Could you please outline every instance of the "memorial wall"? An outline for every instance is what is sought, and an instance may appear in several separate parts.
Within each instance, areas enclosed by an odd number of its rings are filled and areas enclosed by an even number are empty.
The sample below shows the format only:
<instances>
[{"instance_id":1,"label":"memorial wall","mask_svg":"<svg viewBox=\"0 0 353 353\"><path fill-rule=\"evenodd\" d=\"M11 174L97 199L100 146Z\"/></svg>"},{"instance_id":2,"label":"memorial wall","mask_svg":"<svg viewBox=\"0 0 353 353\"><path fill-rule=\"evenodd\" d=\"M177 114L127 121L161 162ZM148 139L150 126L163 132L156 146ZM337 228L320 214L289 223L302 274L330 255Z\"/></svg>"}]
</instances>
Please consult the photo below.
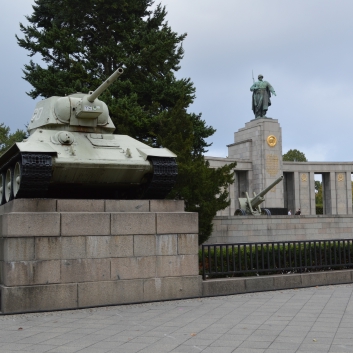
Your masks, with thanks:
<instances>
[{"instance_id":1,"label":"memorial wall","mask_svg":"<svg viewBox=\"0 0 353 353\"><path fill-rule=\"evenodd\" d=\"M236 161L237 165L234 171L234 183L229 188L230 206L226 209L218 212L213 222L214 227L213 232L207 243L231 243L246 242L283 241L293 241L327 239L346 239L351 238L353 230L351 174L353 170L353 162L288 162L282 160L282 135L280 125L277 120L269 118L257 118L247 123L234 134L234 143L228 145L228 158L212 157L206 157L212 167L219 167L225 164ZM282 181L270 190L265 196L265 201L261 204L261 208L282 208L285 215L257 216L250 215L240 216L234 216L235 211L240 208L238 197L245 198L248 191L249 197L262 191L281 175L285 176ZM321 174L323 186L323 215L316 215L315 194L315 174ZM294 216L295 211L301 208L301 216ZM292 210L292 216L287 216L287 210Z\"/></svg>"},{"instance_id":2,"label":"memorial wall","mask_svg":"<svg viewBox=\"0 0 353 353\"><path fill-rule=\"evenodd\" d=\"M244 127L234 133L234 143L228 145L228 158L206 157L212 167L218 167L227 163L237 161L234 184L229 189L231 203L230 207L218 213L217 216L231 216L239 206L238 197L245 197L245 191L251 195L259 192L269 185L280 176L284 176L283 183L278 183L266 196L266 200L260 207L275 208L286 208L294 211L300 208L303 215L316 215L315 198L315 174L321 174L323 183L324 215L352 215L352 199L351 174L353 170L353 162L287 162L282 160L282 134L280 125L276 119L266 118L259 118L246 123Z\"/></svg>"}]
</instances>

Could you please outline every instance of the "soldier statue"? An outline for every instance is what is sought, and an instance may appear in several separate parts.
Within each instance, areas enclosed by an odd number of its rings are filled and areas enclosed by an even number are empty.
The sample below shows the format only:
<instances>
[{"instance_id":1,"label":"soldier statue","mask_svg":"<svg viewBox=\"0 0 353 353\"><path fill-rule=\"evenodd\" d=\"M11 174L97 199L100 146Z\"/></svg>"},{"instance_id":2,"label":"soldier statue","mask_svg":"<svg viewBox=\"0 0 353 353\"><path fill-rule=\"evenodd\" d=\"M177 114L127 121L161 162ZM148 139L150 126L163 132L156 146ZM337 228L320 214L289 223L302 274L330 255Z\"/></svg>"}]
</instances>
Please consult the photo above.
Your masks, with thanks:
<instances>
[{"instance_id":1,"label":"soldier statue","mask_svg":"<svg viewBox=\"0 0 353 353\"><path fill-rule=\"evenodd\" d=\"M252 99L252 109L256 118L266 118L266 113L271 103L270 97L272 92L276 97L276 94L273 88L268 81L263 81L263 75L259 74L258 77L259 81L253 84L249 90L253 92Z\"/></svg>"}]
</instances>

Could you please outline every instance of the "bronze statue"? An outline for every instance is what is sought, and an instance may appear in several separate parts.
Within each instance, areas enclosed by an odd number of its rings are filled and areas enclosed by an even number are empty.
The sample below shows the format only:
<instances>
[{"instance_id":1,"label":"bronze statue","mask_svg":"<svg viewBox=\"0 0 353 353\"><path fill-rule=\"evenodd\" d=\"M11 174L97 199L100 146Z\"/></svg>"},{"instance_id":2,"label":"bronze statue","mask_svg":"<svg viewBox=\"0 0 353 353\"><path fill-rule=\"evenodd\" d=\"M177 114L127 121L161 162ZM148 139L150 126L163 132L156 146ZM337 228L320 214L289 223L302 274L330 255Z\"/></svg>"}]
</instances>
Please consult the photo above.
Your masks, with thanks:
<instances>
[{"instance_id":1,"label":"bronze statue","mask_svg":"<svg viewBox=\"0 0 353 353\"><path fill-rule=\"evenodd\" d=\"M266 113L271 103L270 97L272 92L276 97L276 94L273 88L268 81L263 81L263 75L259 74L258 77L259 81L253 84L249 90L253 92L252 99L252 109L256 118L266 118Z\"/></svg>"}]
</instances>

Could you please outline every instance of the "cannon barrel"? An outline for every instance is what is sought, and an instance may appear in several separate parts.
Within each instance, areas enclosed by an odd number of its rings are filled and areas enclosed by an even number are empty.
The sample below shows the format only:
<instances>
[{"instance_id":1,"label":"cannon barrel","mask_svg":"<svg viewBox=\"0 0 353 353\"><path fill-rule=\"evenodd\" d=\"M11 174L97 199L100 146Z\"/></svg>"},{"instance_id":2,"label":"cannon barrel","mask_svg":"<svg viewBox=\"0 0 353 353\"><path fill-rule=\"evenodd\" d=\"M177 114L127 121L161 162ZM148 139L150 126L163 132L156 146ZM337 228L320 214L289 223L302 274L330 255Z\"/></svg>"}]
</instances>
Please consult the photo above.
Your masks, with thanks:
<instances>
[{"instance_id":1,"label":"cannon barrel","mask_svg":"<svg viewBox=\"0 0 353 353\"><path fill-rule=\"evenodd\" d=\"M96 98L102 93L122 74L124 70L121 68L119 68L105 81L94 91L87 97L87 100L92 103L93 103Z\"/></svg>"},{"instance_id":2,"label":"cannon barrel","mask_svg":"<svg viewBox=\"0 0 353 353\"><path fill-rule=\"evenodd\" d=\"M253 208L256 207L264 201L264 200L263 196L267 193L276 185L281 181L283 180L283 175L282 175L271 184L263 190L257 195L253 198L251 200L251 205Z\"/></svg>"}]
</instances>

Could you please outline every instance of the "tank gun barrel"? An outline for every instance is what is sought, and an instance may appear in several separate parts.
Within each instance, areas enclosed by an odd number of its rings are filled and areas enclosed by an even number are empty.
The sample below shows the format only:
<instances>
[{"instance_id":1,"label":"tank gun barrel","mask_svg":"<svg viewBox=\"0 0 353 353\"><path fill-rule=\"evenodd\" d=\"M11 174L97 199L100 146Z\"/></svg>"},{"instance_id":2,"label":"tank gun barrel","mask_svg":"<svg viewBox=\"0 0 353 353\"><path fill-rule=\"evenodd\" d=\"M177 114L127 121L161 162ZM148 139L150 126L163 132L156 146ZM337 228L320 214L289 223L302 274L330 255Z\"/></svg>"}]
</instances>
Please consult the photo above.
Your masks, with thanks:
<instances>
[{"instance_id":1,"label":"tank gun barrel","mask_svg":"<svg viewBox=\"0 0 353 353\"><path fill-rule=\"evenodd\" d=\"M116 79L125 71L121 68L119 68L105 81L94 91L87 97L87 100L92 103L93 103L95 99L101 95L110 85L116 81Z\"/></svg>"},{"instance_id":2,"label":"tank gun barrel","mask_svg":"<svg viewBox=\"0 0 353 353\"><path fill-rule=\"evenodd\" d=\"M263 196L268 193L271 189L281 181L283 180L283 174L266 188L253 198L251 200L251 204L252 208L254 208L256 207L264 201L264 200Z\"/></svg>"}]
</instances>

